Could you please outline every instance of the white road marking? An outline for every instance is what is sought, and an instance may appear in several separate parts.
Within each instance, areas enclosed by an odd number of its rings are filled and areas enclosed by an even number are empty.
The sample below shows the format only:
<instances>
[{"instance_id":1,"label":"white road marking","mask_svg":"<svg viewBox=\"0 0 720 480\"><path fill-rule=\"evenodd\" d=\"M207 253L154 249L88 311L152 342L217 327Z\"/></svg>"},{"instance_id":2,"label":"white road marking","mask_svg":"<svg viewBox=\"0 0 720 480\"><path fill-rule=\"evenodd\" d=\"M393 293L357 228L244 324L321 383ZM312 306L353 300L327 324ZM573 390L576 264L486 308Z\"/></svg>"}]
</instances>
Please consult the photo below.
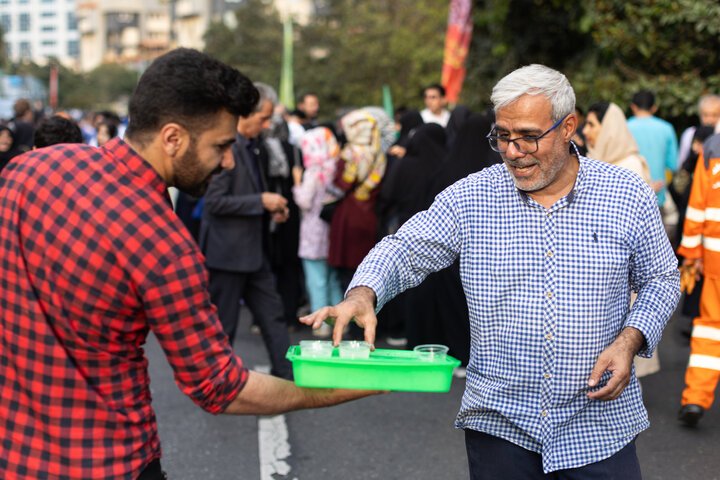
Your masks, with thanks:
<instances>
[{"instance_id":1,"label":"white road marking","mask_svg":"<svg viewBox=\"0 0 720 480\"><path fill-rule=\"evenodd\" d=\"M274 480L273 474L286 476L290 473L291 469L290 465L285 461L291 454L287 426L284 415L277 415L273 416L258 416L258 444L260 467L260 480ZM261 373L269 373L270 367L266 365L255 366L255 370Z\"/></svg>"}]
</instances>

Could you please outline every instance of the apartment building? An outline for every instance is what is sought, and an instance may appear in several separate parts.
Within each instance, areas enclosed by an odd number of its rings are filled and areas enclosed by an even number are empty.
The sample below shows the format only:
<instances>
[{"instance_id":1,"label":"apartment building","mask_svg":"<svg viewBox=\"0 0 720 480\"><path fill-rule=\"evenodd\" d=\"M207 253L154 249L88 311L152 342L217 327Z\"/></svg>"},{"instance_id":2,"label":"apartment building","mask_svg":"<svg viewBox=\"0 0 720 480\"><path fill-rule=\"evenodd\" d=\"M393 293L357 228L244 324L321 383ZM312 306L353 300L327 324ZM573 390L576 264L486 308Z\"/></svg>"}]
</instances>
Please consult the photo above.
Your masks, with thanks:
<instances>
[{"instance_id":1,"label":"apartment building","mask_svg":"<svg viewBox=\"0 0 720 480\"><path fill-rule=\"evenodd\" d=\"M67 66L72 67L76 66L80 55L79 44L80 37L75 16L76 0L0 0L0 24L2 25L8 58L14 61L31 61L43 65L51 58L55 58Z\"/></svg>"}]
</instances>

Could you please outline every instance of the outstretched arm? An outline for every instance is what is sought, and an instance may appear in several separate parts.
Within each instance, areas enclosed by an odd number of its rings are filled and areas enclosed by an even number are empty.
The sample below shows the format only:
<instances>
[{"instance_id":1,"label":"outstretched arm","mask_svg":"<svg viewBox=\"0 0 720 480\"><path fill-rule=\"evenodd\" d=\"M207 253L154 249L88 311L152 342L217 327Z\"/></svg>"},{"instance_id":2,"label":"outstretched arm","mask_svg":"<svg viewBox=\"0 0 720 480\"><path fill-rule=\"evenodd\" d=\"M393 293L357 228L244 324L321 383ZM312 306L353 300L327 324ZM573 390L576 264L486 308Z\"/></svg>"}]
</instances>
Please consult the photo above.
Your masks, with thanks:
<instances>
[{"instance_id":1,"label":"outstretched arm","mask_svg":"<svg viewBox=\"0 0 720 480\"><path fill-rule=\"evenodd\" d=\"M272 376L250 371L247 381L243 388L223 413L241 415L272 415L301 409L326 407L384 392L378 391L338 389L326 389L298 387L291 381Z\"/></svg>"}]
</instances>

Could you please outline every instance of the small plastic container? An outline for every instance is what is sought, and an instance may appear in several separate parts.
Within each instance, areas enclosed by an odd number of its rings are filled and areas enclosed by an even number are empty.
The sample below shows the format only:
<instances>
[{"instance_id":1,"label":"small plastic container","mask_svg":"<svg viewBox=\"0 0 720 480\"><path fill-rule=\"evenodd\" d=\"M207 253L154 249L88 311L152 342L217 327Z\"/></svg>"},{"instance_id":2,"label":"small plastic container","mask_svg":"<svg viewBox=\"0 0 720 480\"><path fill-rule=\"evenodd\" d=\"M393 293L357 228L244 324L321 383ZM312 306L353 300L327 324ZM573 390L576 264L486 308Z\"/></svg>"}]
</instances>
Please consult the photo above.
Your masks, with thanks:
<instances>
[{"instance_id":1,"label":"small plastic container","mask_svg":"<svg viewBox=\"0 0 720 480\"><path fill-rule=\"evenodd\" d=\"M300 343L301 357L320 358L327 358L331 357L334 349L332 341L316 340L302 340Z\"/></svg>"},{"instance_id":2,"label":"small plastic container","mask_svg":"<svg viewBox=\"0 0 720 480\"><path fill-rule=\"evenodd\" d=\"M347 341L341 341L339 348L339 354L340 358L357 359L368 359L370 352L370 344L364 341L359 341L349 340Z\"/></svg>"},{"instance_id":3,"label":"small plastic container","mask_svg":"<svg viewBox=\"0 0 720 480\"><path fill-rule=\"evenodd\" d=\"M414 347L413 351L417 353L419 360L426 361L445 361L449 348L446 346L438 344L426 344Z\"/></svg>"}]
</instances>

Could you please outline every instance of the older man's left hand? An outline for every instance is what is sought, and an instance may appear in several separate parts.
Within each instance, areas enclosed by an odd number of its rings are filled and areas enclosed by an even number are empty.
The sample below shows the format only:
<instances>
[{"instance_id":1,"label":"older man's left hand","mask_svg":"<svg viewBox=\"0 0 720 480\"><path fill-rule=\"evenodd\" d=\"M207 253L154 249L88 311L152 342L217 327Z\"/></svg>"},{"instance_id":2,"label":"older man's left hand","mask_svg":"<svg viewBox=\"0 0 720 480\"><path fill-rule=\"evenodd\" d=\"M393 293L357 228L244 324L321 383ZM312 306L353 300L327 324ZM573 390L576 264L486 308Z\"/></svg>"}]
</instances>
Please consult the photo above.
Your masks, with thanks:
<instances>
[{"instance_id":1,"label":"older man's left hand","mask_svg":"<svg viewBox=\"0 0 720 480\"><path fill-rule=\"evenodd\" d=\"M587 396L593 400L609 401L618 398L630 382L634 357L643 345L645 341L643 334L638 330L632 327L626 327L612 344L607 347L599 356L591 373L588 383L590 387L596 386L605 370L611 372L611 377L607 384L598 390L589 392Z\"/></svg>"}]
</instances>

